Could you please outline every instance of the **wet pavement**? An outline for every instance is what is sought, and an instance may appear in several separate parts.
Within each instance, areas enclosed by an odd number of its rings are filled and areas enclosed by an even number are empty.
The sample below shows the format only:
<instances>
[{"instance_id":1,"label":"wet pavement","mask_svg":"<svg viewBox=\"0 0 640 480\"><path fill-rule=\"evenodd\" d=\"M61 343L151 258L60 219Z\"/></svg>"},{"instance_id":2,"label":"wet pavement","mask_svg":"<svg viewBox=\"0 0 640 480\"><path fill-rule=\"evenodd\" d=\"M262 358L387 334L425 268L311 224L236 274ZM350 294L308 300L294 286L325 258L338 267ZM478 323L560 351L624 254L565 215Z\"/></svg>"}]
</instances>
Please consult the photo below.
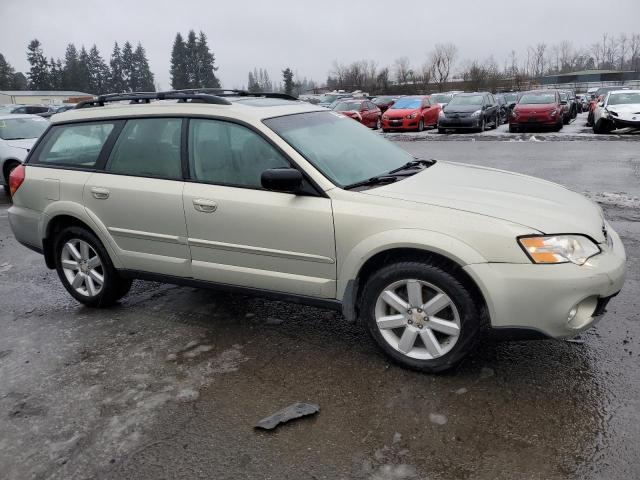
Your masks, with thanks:
<instances>
[{"instance_id":1,"label":"wet pavement","mask_svg":"<svg viewBox=\"0 0 640 480\"><path fill-rule=\"evenodd\" d=\"M101 311L81 307L67 295L53 271L47 270L40 256L16 244L8 226L6 201L0 208L0 479L176 478L257 479L628 479L640 477L640 150L635 142L591 142L541 143L402 142L402 146L423 157L475 163L524 172L569 185L599 201L627 247L629 273L625 289L610 305L608 315L596 328L583 335L584 344L550 341L486 344L454 373L433 376L407 371L387 362L360 326L348 324L333 312L247 297L138 281L119 307ZM297 401L320 405L320 412L264 432L252 428L259 420Z\"/></svg>"}]
</instances>

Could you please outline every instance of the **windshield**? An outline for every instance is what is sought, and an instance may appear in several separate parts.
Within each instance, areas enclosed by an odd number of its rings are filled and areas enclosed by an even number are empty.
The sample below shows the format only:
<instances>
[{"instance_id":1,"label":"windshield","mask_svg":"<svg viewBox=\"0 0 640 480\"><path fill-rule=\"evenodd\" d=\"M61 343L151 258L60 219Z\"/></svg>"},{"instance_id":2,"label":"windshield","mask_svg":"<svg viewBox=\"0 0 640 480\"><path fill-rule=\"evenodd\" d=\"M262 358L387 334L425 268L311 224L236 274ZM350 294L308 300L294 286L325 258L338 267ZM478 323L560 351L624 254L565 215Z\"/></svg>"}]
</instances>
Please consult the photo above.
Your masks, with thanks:
<instances>
[{"instance_id":1,"label":"windshield","mask_svg":"<svg viewBox=\"0 0 640 480\"><path fill-rule=\"evenodd\" d=\"M399 98L389 109L415 109L419 108L422 100L421 98Z\"/></svg>"},{"instance_id":2,"label":"windshield","mask_svg":"<svg viewBox=\"0 0 640 480\"><path fill-rule=\"evenodd\" d=\"M333 109L333 110L338 111L358 111L360 108L360 103L358 102L339 102Z\"/></svg>"},{"instance_id":3,"label":"windshield","mask_svg":"<svg viewBox=\"0 0 640 480\"><path fill-rule=\"evenodd\" d=\"M640 104L640 92L631 92L627 93L621 93L609 94L608 105L634 104Z\"/></svg>"},{"instance_id":4,"label":"windshield","mask_svg":"<svg viewBox=\"0 0 640 480\"><path fill-rule=\"evenodd\" d=\"M517 101L517 94L513 93L507 93L503 95L507 103L512 103Z\"/></svg>"},{"instance_id":5,"label":"windshield","mask_svg":"<svg viewBox=\"0 0 640 480\"><path fill-rule=\"evenodd\" d=\"M44 118L38 117L25 117L27 118L4 119L5 120L0 119L0 137L4 140L33 139L40 136L48 126L48 122Z\"/></svg>"},{"instance_id":6,"label":"windshield","mask_svg":"<svg viewBox=\"0 0 640 480\"><path fill-rule=\"evenodd\" d=\"M407 152L353 120L332 112L312 112L266 119L264 123L287 142L336 185L342 187L366 180L372 177L384 174L405 164L414 159Z\"/></svg>"},{"instance_id":7,"label":"windshield","mask_svg":"<svg viewBox=\"0 0 640 480\"><path fill-rule=\"evenodd\" d=\"M384 104L385 104L390 102L394 100L394 97L388 96L384 96L386 97L378 97L372 101L377 105Z\"/></svg>"},{"instance_id":8,"label":"windshield","mask_svg":"<svg viewBox=\"0 0 640 480\"><path fill-rule=\"evenodd\" d=\"M432 100L437 103L449 103L453 97L453 95L449 94L436 94L430 96L431 100Z\"/></svg>"},{"instance_id":9,"label":"windshield","mask_svg":"<svg viewBox=\"0 0 640 480\"><path fill-rule=\"evenodd\" d=\"M523 94L518 103L521 104L547 104L556 103L556 98L554 93L545 93L541 94Z\"/></svg>"},{"instance_id":10,"label":"windshield","mask_svg":"<svg viewBox=\"0 0 640 480\"><path fill-rule=\"evenodd\" d=\"M477 95L467 96L457 95L452 98L448 105L450 106L463 105L482 105L483 101L483 95Z\"/></svg>"},{"instance_id":11,"label":"windshield","mask_svg":"<svg viewBox=\"0 0 640 480\"><path fill-rule=\"evenodd\" d=\"M564 101L568 100L568 94L564 92L560 92L560 98L563 102Z\"/></svg>"}]
</instances>

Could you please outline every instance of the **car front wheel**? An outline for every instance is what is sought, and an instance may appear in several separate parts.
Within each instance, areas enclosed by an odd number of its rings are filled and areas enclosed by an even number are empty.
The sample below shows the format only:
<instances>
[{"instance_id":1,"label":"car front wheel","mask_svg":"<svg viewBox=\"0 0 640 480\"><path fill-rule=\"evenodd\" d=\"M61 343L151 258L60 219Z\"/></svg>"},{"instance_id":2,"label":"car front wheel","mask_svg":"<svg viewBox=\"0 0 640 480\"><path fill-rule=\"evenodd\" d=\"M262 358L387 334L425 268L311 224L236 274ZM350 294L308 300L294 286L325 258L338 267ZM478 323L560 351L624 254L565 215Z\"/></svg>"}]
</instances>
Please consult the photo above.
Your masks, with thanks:
<instances>
[{"instance_id":1,"label":"car front wheel","mask_svg":"<svg viewBox=\"0 0 640 480\"><path fill-rule=\"evenodd\" d=\"M452 274L435 265L413 262L403 262L387 266L372 275L367 282L362 293L360 311L371 335L384 352L396 362L409 368L432 373L441 372L452 368L471 352L480 335L481 324L480 307L476 304L469 290Z\"/></svg>"},{"instance_id":2,"label":"car front wheel","mask_svg":"<svg viewBox=\"0 0 640 480\"><path fill-rule=\"evenodd\" d=\"M113 266L106 250L98 238L91 232L86 229L74 226L63 229L57 236L54 247L57 273L65 288L77 301L91 307L106 307L112 305L129 291L132 284L131 280L121 277Z\"/></svg>"}]
</instances>

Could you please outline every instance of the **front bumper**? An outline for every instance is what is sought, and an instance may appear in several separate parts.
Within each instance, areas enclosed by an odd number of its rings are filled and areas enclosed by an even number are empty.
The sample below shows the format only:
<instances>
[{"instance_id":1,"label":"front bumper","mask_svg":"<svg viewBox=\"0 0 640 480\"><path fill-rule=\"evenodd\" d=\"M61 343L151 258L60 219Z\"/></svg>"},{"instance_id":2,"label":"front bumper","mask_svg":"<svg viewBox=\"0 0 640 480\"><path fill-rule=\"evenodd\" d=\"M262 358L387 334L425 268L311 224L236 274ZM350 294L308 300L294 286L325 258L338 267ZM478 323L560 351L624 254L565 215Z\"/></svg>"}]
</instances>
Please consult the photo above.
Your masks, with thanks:
<instances>
[{"instance_id":1,"label":"front bumper","mask_svg":"<svg viewBox=\"0 0 640 480\"><path fill-rule=\"evenodd\" d=\"M613 246L601 245L602 253L590 258L586 264L581 266L570 263L551 265L492 263L468 265L464 268L480 287L487 303L492 327L496 329L522 329L538 331L545 336L556 338L570 338L595 325L602 317L607 301L622 289L626 272L626 257L624 248L617 233L609 228ZM577 311L574 318L569 322L569 312L577 305Z\"/></svg>"},{"instance_id":2,"label":"front bumper","mask_svg":"<svg viewBox=\"0 0 640 480\"><path fill-rule=\"evenodd\" d=\"M419 120L419 118L417 117L413 119L399 118L382 119L382 128L390 130L410 130L417 129Z\"/></svg>"},{"instance_id":3,"label":"front bumper","mask_svg":"<svg viewBox=\"0 0 640 480\"><path fill-rule=\"evenodd\" d=\"M461 117L455 118L449 116L445 117L439 117L438 122L438 128L454 129L475 128L473 129L480 128L481 124L481 116L473 117Z\"/></svg>"},{"instance_id":4,"label":"front bumper","mask_svg":"<svg viewBox=\"0 0 640 480\"><path fill-rule=\"evenodd\" d=\"M613 116L609 116L607 120L611 121L616 129L623 128L629 128L640 129L640 115L637 115L637 120L630 120L617 118Z\"/></svg>"}]
</instances>

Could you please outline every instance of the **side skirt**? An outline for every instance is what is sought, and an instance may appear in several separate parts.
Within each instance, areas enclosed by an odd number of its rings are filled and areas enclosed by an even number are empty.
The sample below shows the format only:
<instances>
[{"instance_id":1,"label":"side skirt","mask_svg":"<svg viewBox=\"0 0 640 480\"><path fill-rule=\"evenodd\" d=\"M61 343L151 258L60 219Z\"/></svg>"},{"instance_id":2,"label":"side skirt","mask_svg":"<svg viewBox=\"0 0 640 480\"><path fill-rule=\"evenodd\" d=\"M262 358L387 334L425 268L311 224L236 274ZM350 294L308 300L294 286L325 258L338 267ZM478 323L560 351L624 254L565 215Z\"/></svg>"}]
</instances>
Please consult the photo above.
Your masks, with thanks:
<instances>
[{"instance_id":1,"label":"side skirt","mask_svg":"<svg viewBox=\"0 0 640 480\"><path fill-rule=\"evenodd\" d=\"M124 269L118 270L119 274L126 278L145 280L191 287L215 290L238 294L265 298L314 307L333 310L342 311L342 302L335 299L322 298L293 294L261 289L227 284L195 279L188 277L181 277L147 272Z\"/></svg>"}]
</instances>

